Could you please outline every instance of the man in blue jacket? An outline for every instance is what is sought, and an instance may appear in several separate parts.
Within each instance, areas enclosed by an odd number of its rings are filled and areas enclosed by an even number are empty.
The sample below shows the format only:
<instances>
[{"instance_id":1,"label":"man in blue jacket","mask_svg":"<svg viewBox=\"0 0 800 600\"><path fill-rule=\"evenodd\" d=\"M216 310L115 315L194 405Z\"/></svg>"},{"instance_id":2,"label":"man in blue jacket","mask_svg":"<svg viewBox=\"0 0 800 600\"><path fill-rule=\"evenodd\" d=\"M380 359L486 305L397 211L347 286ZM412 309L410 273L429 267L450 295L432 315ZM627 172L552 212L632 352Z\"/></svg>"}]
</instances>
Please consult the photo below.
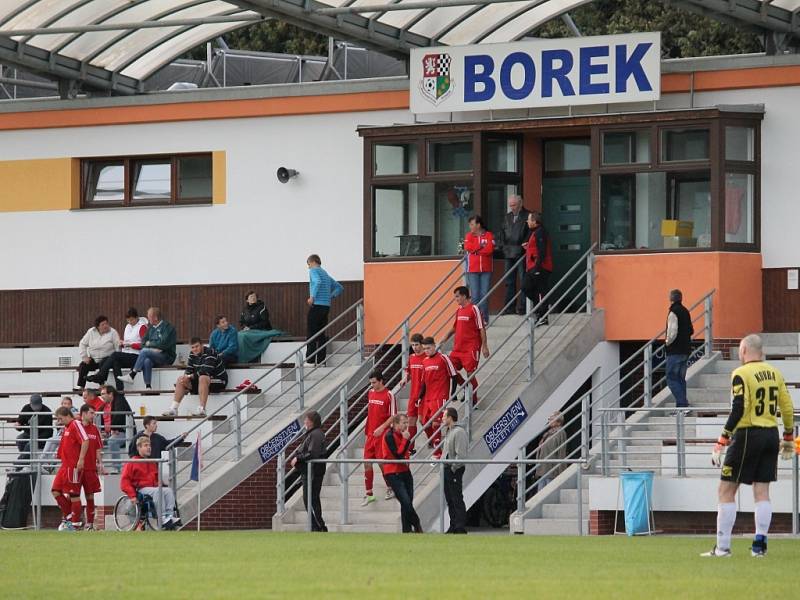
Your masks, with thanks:
<instances>
[{"instance_id":1,"label":"man in blue jacket","mask_svg":"<svg viewBox=\"0 0 800 600\"><path fill-rule=\"evenodd\" d=\"M132 370L126 375L121 376L120 381L132 384L137 373L142 372L146 388L151 389L152 373L152 368L161 366L170 365L176 360L177 333L173 325L162 318L161 310L157 307L150 307L147 312L147 318L150 325L142 340L142 349Z\"/></svg>"},{"instance_id":2,"label":"man in blue jacket","mask_svg":"<svg viewBox=\"0 0 800 600\"><path fill-rule=\"evenodd\" d=\"M307 336L306 363L309 367L324 364L327 351L327 338L324 333L320 333L328 324L329 313L332 299L341 294L343 290L343 286L330 276L321 266L321 259L318 254L313 254L308 257L307 262L310 278L310 293L307 303L309 307L307 319Z\"/></svg>"},{"instance_id":3,"label":"man in blue jacket","mask_svg":"<svg viewBox=\"0 0 800 600\"><path fill-rule=\"evenodd\" d=\"M218 315L215 320L216 327L210 334L209 346L217 352L223 360L226 366L238 362L238 335L236 329L230 325L227 317L223 315Z\"/></svg>"}]
</instances>

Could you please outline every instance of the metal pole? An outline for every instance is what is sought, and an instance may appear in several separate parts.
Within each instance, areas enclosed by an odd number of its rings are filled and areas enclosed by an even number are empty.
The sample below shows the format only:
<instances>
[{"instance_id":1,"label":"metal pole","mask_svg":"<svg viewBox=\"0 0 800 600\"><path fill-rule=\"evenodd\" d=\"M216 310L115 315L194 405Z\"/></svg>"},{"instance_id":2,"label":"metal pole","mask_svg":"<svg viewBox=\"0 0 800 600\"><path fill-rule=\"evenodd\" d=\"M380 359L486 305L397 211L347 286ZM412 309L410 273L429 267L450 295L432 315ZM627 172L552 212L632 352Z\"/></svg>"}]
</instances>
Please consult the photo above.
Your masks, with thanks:
<instances>
[{"instance_id":1,"label":"metal pole","mask_svg":"<svg viewBox=\"0 0 800 600\"><path fill-rule=\"evenodd\" d=\"M312 531L312 505L313 505L311 496L312 478L312 469L313 465L310 461L307 463L306 476L307 476L306 481L303 482L304 484L303 494L306 499L307 523L307 531Z\"/></svg>"},{"instance_id":2,"label":"metal pole","mask_svg":"<svg viewBox=\"0 0 800 600\"><path fill-rule=\"evenodd\" d=\"M712 302L713 298L712 295L708 295L704 301L704 319L705 323L704 338L704 354L707 359L711 356L713 342L713 330L712 332L713 322Z\"/></svg>"},{"instance_id":3,"label":"metal pole","mask_svg":"<svg viewBox=\"0 0 800 600\"><path fill-rule=\"evenodd\" d=\"M535 336L536 318L533 310L532 303L528 298L527 303L527 316L529 328L528 361L528 380L531 381L534 379L535 369L534 363L535 357Z\"/></svg>"},{"instance_id":4,"label":"metal pole","mask_svg":"<svg viewBox=\"0 0 800 600\"><path fill-rule=\"evenodd\" d=\"M339 471L340 481L342 488L341 492L342 498L341 521L342 525L347 524L349 520L349 508L348 467L346 463L339 463ZM343 387L340 391L340 448L344 449L348 441L349 432L347 394L346 388Z\"/></svg>"},{"instance_id":5,"label":"metal pole","mask_svg":"<svg viewBox=\"0 0 800 600\"><path fill-rule=\"evenodd\" d=\"M238 395L234 398L235 414L235 423L234 421L235 429L236 451L235 453L237 462L242 458L242 424L241 413L240 396Z\"/></svg>"},{"instance_id":6,"label":"metal pole","mask_svg":"<svg viewBox=\"0 0 800 600\"><path fill-rule=\"evenodd\" d=\"M526 470L527 466L524 462L520 462L517 465L517 512L520 518L524 512L525 508L526 475L527 476ZM524 461L527 460L525 446L519 449L518 457L520 461Z\"/></svg>"},{"instance_id":7,"label":"metal pole","mask_svg":"<svg viewBox=\"0 0 800 600\"><path fill-rule=\"evenodd\" d=\"M41 524L42 507L42 478L41 465L38 461L36 464L37 484L36 486L37 490L37 504L35 514L35 529L40 530L42 526Z\"/></svg>"},{"instance_id":8,"label":"metal pole","mask_svg":"<svg viewBox=\"0 0 800 600\"><path fill-rule=\"evenodd\" d=\"M36 459L38 454L38 421L39 415L37 414L33 414L29 422L30 427L29 434L29 459Z\"/></svg>"},{"instance_id":9,"label":"metal pole","mask_svg":"<svg viewBox=\"0 0 800 600\"><path fill-rule=\"evenodd\" d=\"M576 473L577 489L577 510L578 532L579 537L584 535L582 526L583 518L583 499L582 476L582 471L583 465L578 464Z\"/></svg>"},{"instance_id":10,"label":"metal pole","mask_svg":"<svg viewBox=\"0 0 800 600\"><path fill-rule=\"evenodd\" d=\"M364 319L364 309L363 304L358 304L356 307L356 312L357 340L359 351L359 355L362 361L365 355Z\"/></svg>"},{"instance_id":11,"label":"metal pole","mask_svg":"<svg viewBox=\"0 0 800 600\"><path fill-rule=\"evenodd\" d=\"M601 457L602 473L604 477L607 477L609 473L608 454L608 432L607 413L602 411L601 416Z\"/></svg>"},{"instance_id":12,"label":"metal pole","mask_svg":"<svg viewBox=\"0 0 800 600\"><path fill-rule=\"evenodd\" d=\"M465 421L466 425L466 432L468 437L468 441L472 442L472 428L473 406L473 401L474 393L471 382L469 380L466 385L465 400L465 409L466 417Z\"/></svg>"},{"instance_id":13,"label":"metal pole","mask_svg":"<svg viewBox=\"0 0 800 600\"><path fill-rule=\"evenodd\" d=\"M678 476L683 478L686 474L685 455L685 443L684 420L684 416L683 411L679 409L676 413L677 431L676 448L677 456Z\"/></svg>"},{"instance_id":14,"label":"metal pole","mask_svg":"<svg viewBox=\"0 0 800 600\"><path fill-rule=\"evenodd\" d=\"M170 454L169 458L170 462L170 484L172 488L176 498L176 505L177 503L177 493L178 489L177 482L177 448L173 446L170 450Z\"/></svg>"},{"instance_id":15,"label":"metal pole","mask_svg":"<svg viewBox=\"0 0 800 600\"><path fill-rule=\"evenodd\" d=\"M587 392L582 398L581 405L581 457L584 460L588 460L589 452L590 429L591 425L590 412L590 396Z\"/></svg>"},{"instance_id":16,"label":"metal pole","mask_svg":"<svg viewBox=\"0 0 800 600\"><path fill-rule=\"evenodd\" d=\"M295 370L296 382L298 386L298 406L301 411L304 409L304 369L302 352L298 350L295 355Z\"/></svg>"},{"instance_id":17,"label":"metal pole","mask_svg":"<svg viewBox=\"0 0 800 600\"><path fill-rule=\"evenodd\" d=\"M404 373L408 366L408 361L410 349L410 324L408 319L405 319L402 324L401 355L401 363L402 369Z\"/></svg>"},{"instance_id":18,"label":"metal pole","mask_svg":"<svg viewBox=\"0 0 800 600\"><path fill-rule=\"evenodd\" d=\"M285 467L286 459L285 448L278 454L276 463L277 477L277 488L276 511L277 515L282 515L285 511Z\"/></svg>"},{"instance_id":19,"label":"metal pole","mask_svg":"<svg viewBox=\"0 0 800 600\"><path fill-rule=\"evenodd\" d=\"M439 465L439 484L438 488L439 498L439 533L445 533L445 499L444 492L445 478L444 463L440 462Z\"/></svg>"},{"instance_id":20,"label":"metal pole","mask_svg":"<svg viewBox=\"0 0 800 600\"><path fill-rule=\"evenodd\" d=\"M592 314L593 309L594 289L593 281L594 277L593 265L594 255L590 253L587 258L586 275L586 314Z\"/></svg>"},{"instance_id":21,"label":"metal pole","mask_svg":"<svg viewBox=\"0 0 800 600\"><path fill-rule=\"evenodd\" d=\"M648 408L652 406L652 395L653 387L652 389L653 372L652 365L653 359L652 348L651 344L647 344L644 349L643 365L644 371L644 377L643 381L644 391L644 406Z\"/></svg>"},{"instance_id":22,"label":"metal pole","mask_svg":"<svg viewBox=\"0 0 800 600\"><path fill-rule=\"evenodd\" d=\"M158 529L161 530L163 526L162 514L165 508L164 504L163 483L163 470L162 466L163 464L160 459L157 464L158 482L158 510L156 510L157 516L157 521ZM198 510L199 512L199 505Z\"/></svg>"}]
</instances>

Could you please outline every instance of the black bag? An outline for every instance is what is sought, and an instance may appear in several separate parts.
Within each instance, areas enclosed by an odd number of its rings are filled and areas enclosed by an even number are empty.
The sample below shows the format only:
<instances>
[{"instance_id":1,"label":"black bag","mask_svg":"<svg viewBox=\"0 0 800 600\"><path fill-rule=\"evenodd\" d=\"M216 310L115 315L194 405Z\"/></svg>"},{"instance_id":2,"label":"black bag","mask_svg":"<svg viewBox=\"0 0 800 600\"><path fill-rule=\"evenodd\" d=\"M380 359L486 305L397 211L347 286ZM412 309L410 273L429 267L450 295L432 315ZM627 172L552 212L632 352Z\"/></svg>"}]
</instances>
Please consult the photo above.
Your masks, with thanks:
<instances>
[{"instance_id":1,"label":"black bag","mask_svg":"<svg viewBox=\"0 0 800 600\"><path fill-rule=\"evenodd\" d=\"M27 527L28 518L31 509L32 493L32 485L35 475L26 473L8 473L6 487L0 505L0 526L4 529L18 529Z\"/></svg>"}]
</instances>

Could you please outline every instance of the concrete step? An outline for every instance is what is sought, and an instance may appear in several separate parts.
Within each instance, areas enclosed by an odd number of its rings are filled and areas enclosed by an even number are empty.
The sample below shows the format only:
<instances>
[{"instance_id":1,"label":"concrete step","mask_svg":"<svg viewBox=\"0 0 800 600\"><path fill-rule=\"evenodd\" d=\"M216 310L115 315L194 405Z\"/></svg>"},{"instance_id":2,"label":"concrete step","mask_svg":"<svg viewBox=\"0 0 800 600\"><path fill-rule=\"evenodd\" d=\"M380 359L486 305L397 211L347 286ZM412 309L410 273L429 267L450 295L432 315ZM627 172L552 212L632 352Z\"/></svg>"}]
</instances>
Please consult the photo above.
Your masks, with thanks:
<instances>
[{"instance_id":1,"label":"concrete step","mask_svg":"<svg viewBox=\"0 0 800 600\"><path fill-rule=\"evenodd\" d=\"M524 533L528 535L569 535L573 536L578 534L578 527L577 518L573 519L527 519L524 523ZM588 512L586 513L587 519L584 519L581 526L584 535L588 535Z\"/></svg>"},{"instance_id":2,"label":"concrete step","mask_svg":"<svg viewBox=\"0 0 800 600\"><path fill-rule=\"evenodd\" d=\"M382 525L394 525L399 521L400 515L400 510L399 503L394 502L395 511L371 511L367 509L350 511L349 516L349 522L353 524L357 524L361 526ZM305 524L307 521L307 513L303 510L299 509L290 513L287 513L283 523L292 524ZM332 521L340 521L340 510L329 510L323 503L323 517Z\"/></svg>"},{"instance_id":3,"label":"concrete step","mask_svg":"<svg viewBox=\"0 0 800 600\"><path fill-rule=\"evenodd\" d=\"M712 388L717 389L729 389L731 378L730 373L703 373L693 378L689 384L689 389L695 389L699 388L704 389Z\"/></svg>"},{"instance_id":4,"label":"concrete step","mask_svg":"<svg viewBox=\"0 0 800 600\"><path fill-rule=\"evenodd\" d=\"M577 503L563 503L561 504L544 504L542 508L542 517L548 519L577 519L578 513L578 507ZM589 509L588 499L587 498L583 505L583 516L584 518L588 517Z\"/></svg>"},{"instance_id":5,"label":"concrete step","mask_svg":"<svg viewBox=\"0 0 800 600\"><path fill-rule=\"evenodd\" d=\"M760 336L765 346L769 347L774 346L794 346L796 349L800 343L800 335L796 332L785 332L783 333L762 333Z\"/></svg>"},{"instance_id":6,"label":"concrete step","mask_svg":"<svg viewBox=\"0 0 800 600\"><path fill-rule=\"evenodd\" d=\"M725 403L729 404L730 400L730 390L721 388L688 388L687 395L690 405L697 406L707 406Z\"/></svg>"},{"instance_id":7,"label":"concrete step","mask_svg":"<svg viewBox=\"0 0 800 600\"><path fill-rule=\"evenodd\" d=\"M575 488L571 489L562 489L559 491L560 497L560 502L568 504L577 504L578 498L578 490ZM584 490L583 499L585 503L588 498L588 493Z\"/></svg>"}]
</instances>

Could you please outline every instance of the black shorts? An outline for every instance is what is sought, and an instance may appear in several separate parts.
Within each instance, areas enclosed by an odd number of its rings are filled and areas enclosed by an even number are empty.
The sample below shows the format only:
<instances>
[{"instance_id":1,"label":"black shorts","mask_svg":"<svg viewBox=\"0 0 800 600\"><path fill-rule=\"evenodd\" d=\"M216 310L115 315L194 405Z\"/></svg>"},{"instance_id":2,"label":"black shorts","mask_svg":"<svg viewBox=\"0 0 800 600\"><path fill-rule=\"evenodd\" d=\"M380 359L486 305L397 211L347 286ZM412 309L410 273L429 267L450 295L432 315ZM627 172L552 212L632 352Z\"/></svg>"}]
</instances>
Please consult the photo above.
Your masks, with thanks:
<instances>
[{"instance_id":1,"label":"black shorts","mask_svg":"<svg viewBox=\"0 0 800 600\"><path fill-rule=\"evenodd\" d=\"M776 481L777 477L777 466L780 443L779 439L778 428L767 428L751 427L738 430L734 433L732 441L726 453L721 473L721 480L750 485L755 482L764 483Z\"/></svg>"},{"instance_id":2,"label":"black shorts","mask_svg":"<svg viewBox=\"0 0 800 600\"><path fill-rule=\"evenodd\" d=\"M227 381L212 378L210 384L210 393L219 393L225 390L227 385ZM199 390L198 391L199 383L199 377L193 377L191 380L191 386L190 393L193 395L197 395Z\"/></svg>"}]
</instances>

